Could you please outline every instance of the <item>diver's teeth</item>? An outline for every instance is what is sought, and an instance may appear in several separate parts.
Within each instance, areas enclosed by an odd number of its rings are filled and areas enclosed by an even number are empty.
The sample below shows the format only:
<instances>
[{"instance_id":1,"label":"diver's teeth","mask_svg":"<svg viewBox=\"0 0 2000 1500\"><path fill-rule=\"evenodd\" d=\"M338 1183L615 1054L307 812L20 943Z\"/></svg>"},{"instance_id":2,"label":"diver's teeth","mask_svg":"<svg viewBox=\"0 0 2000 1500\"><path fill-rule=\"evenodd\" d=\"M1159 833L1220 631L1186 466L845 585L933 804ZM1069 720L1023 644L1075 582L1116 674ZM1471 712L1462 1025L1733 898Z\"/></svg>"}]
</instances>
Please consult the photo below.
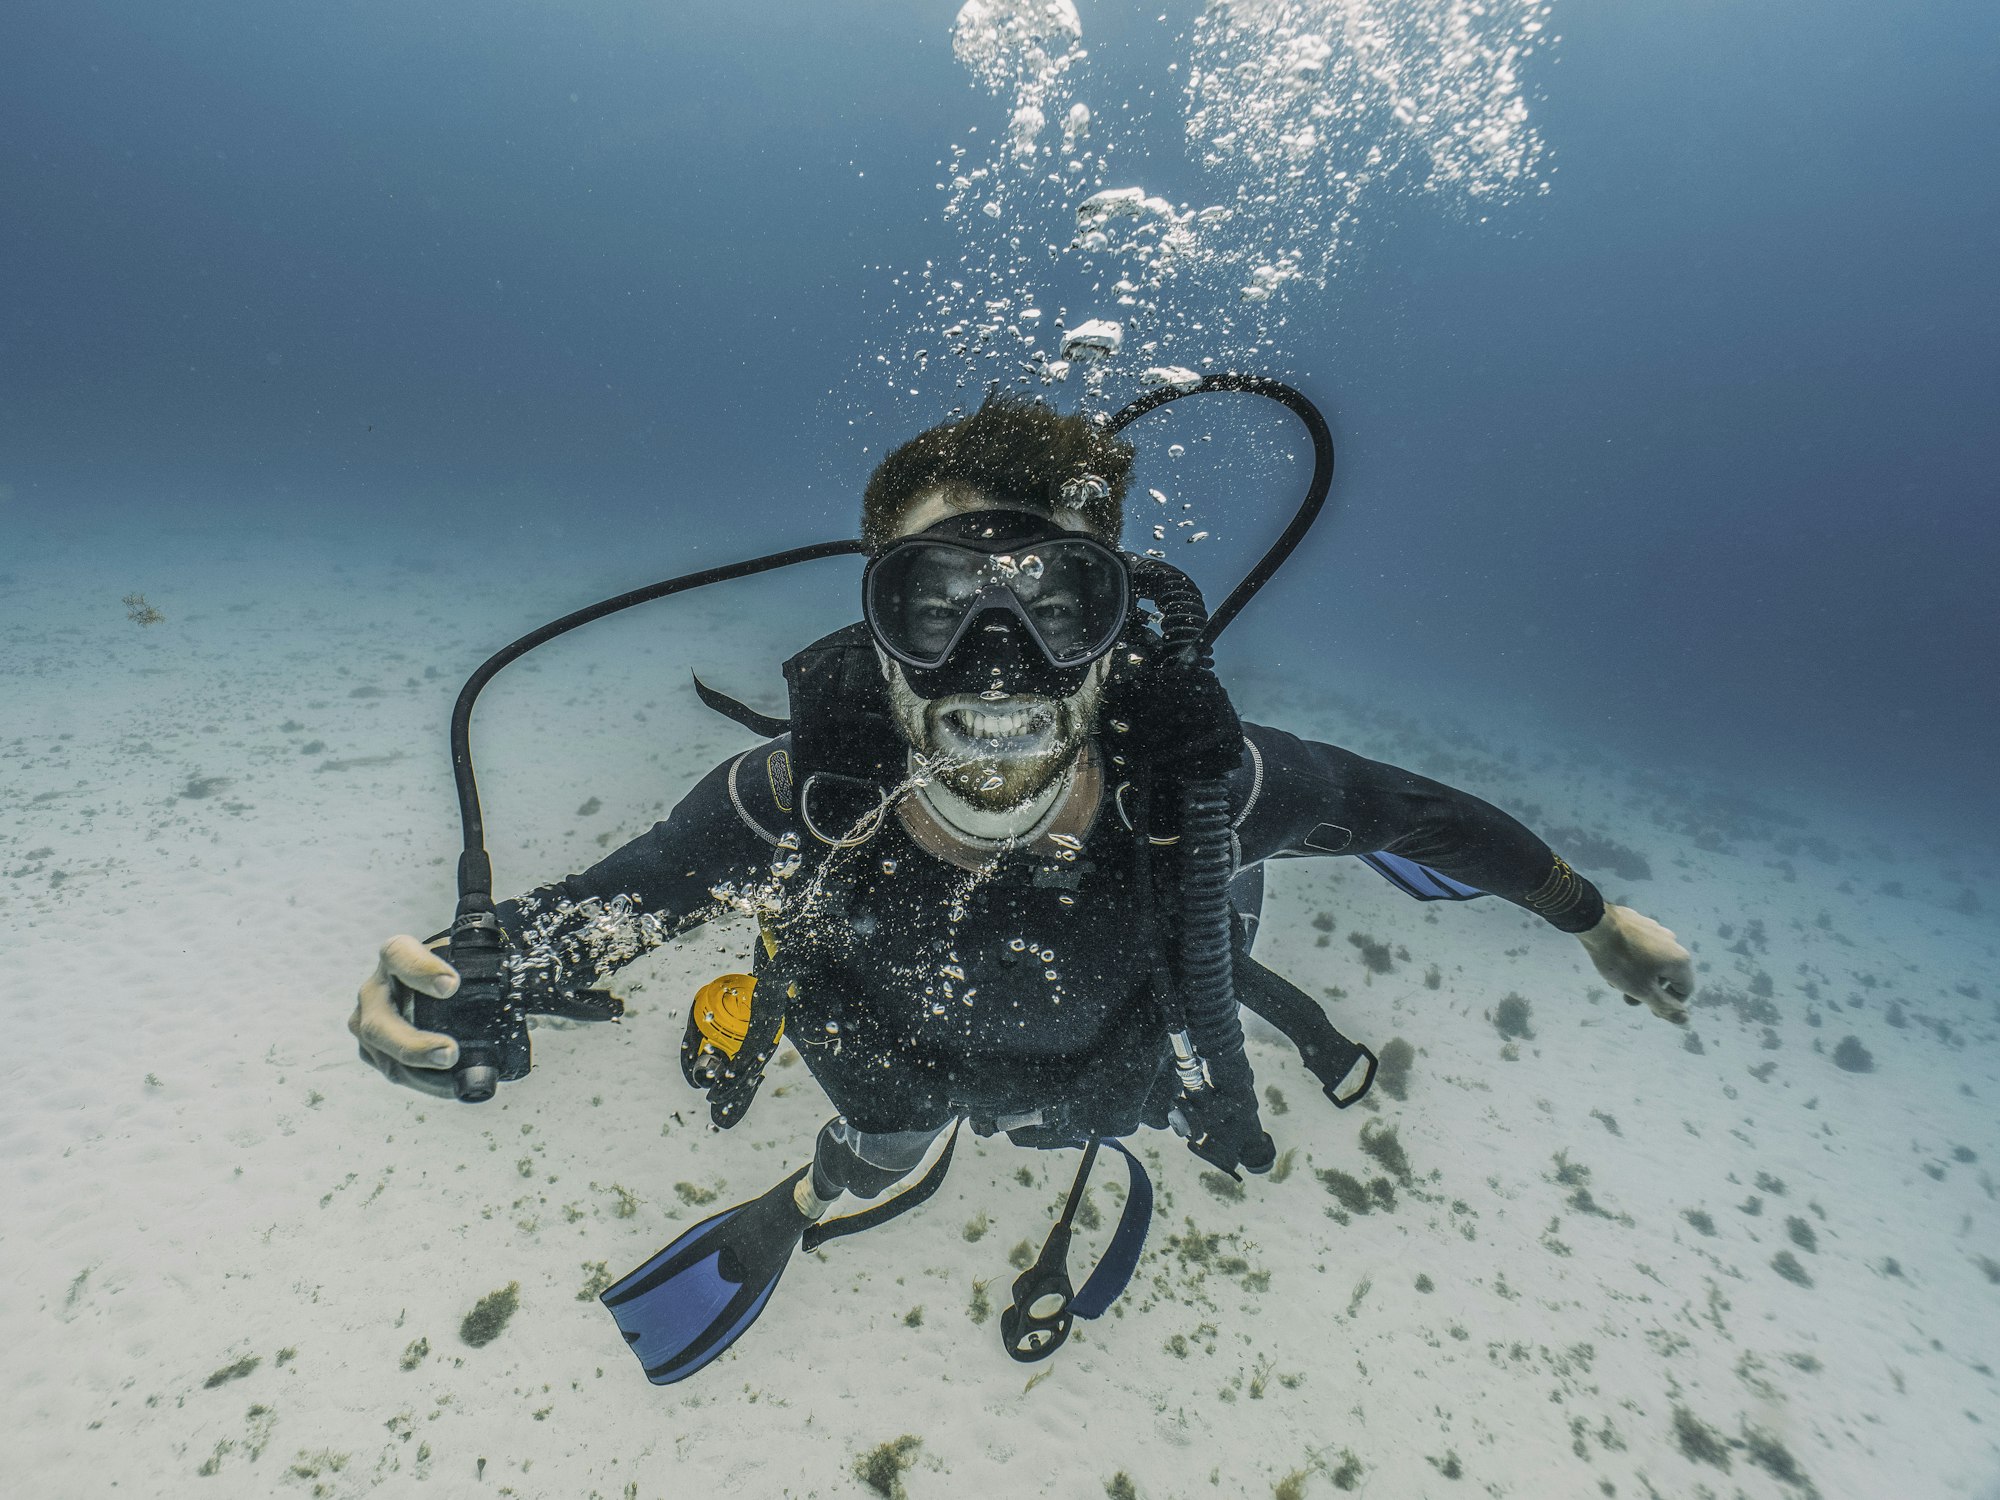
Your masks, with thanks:
<instances>
[{"instance_id":1,"label":"diver's teeth","mask_svg":"<svg viewBox=\"0 0 2000 1500\"><path fill-rule=\"evenodd\" d=\"M967 738L991 740L1011 739L1041 732L1050 721L1045 710L1024 708L1001 712L984 709L961 708L950 711L947 717L953 729Z\"/></svg>"}]
</instances>

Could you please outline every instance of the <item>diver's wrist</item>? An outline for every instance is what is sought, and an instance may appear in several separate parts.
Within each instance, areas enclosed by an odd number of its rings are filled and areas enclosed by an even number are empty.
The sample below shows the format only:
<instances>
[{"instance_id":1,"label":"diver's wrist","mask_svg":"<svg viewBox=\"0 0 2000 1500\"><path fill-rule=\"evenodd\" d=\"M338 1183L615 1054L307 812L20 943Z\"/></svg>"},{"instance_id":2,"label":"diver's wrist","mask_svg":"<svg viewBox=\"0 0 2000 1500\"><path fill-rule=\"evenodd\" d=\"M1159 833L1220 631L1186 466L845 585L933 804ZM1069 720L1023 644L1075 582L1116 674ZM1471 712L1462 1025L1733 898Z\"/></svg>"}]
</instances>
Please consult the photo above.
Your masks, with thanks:
<instances>
[{"instance_id":1,"label":"diver's wrist","mask_svg":"<svg viewBox=\"0 0 2000 1500\"><path fill-rule=\"evenodd\" d=\"M1572 933L1586 948L1595 949L1605 947L1618 939L1619 929L1616 907L1606 901L1598 921L1589 928Z\"/></svg>"}]
</instances>

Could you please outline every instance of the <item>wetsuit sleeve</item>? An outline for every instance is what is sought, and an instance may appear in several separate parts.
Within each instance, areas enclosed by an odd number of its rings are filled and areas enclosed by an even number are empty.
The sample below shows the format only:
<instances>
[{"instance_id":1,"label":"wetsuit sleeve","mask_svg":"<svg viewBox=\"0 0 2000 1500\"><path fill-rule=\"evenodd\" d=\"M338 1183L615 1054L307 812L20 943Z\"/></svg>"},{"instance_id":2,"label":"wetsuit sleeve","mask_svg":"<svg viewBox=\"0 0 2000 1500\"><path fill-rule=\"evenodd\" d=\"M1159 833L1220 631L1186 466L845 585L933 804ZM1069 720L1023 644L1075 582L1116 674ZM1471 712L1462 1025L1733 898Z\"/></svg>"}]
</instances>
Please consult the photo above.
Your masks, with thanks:
<instances>
[{"instance_id":1,"label":"wetsuit sleeve","mask_svg":"<svg viewBox=\"0 0 2000 1500\"><path fill-rule=\"evenodd\" d=\"M784 746L774 743L716 767L660 822L586 870L497 905L497 912L509 939L519 989L567 990L595 985L624 963L729 909L717 889L746 889L769 876L773 823L782 828L781 808L756 806L741 790L753 786L767 804L773 797L764 768L770 755L784 756ZM755 783L744 766L754 761Z\"/></svg>"},{"instance_id":2,"label":"wetsuit sleeve","mask_svg":"<svg viewBox=\"0 0 2000 1500\"><path fill-rule=\"evenodd\" d=\"M1565 932L1578 933L1596 925L1605 911L1602 895L1525 825L1483 799L1389 764L1263 726L1245 724L1251 750L1250 782L1237 827L1245 867L1267 858L1383 851L1421 863L1452 879L1499 896L1538 915Z\"/></svg>"}]
</instances>

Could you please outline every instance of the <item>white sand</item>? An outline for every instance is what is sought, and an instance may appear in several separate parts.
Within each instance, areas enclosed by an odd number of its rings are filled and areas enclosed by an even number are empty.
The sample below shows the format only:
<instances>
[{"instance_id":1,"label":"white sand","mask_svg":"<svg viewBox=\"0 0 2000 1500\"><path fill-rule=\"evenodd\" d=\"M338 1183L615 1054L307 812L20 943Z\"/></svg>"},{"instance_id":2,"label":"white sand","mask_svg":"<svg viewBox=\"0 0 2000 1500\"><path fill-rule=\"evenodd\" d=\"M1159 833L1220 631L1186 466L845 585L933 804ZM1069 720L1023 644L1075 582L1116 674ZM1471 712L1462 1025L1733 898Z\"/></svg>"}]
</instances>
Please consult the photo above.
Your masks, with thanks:
<instances>
[{"instance_id":1,"label":"white sand","mask_svg":"<svg viewBox=\"0 0 2000 1500\"><path fill-rule=\"evenodd\" d=\"M249 543L182 565L138 546L108 560L65 545L16 560L0 598L0 926L10 1038L0 1099L0 1491L10 1495L867 1496L856 1458L911 1433L907 1495L1101 1497L1120 1471L1140 1497L1262 1496L1296 1470L1302 1495L1329 1496L1349 1452L1364 1496L1920 1497L2000 1494L2000 1290L1978 1257L2000 1260L1994 922L1943 908L1964 885L1995 891L1991 864L1814 809L1803 829L1716 814L1710 792L1539 743L1533 726L1481 726L1490 755L1415 715L1401 730L1253 679L1242 694L1257 715L1343 741L1641 849L1652 878L1604 883L1693 942L1713 992L1772 980L1776 1050L1731 1006L1698 1009L1699 1056L1676 1030L1601 993L1577 946L1500 902L1422 907L1343 860L1278 868L1259 955L1315 992L1358 1039L1416 1045L1407 1098L1337 1114L1288 1051L1259 1031L1253 1060L1290 1107L1270 1122L1292 1170L1223 1198L1176 1140L1144 1137L1161 1204L1140 1277L1119 1310L1039 1368L1010 1363L996 1336L1017 1240L1040 1242L1075 1159L970 1142L932 1205L793 1266L763 1322L725 1359L681 1387L649 1387L585 1282L629 1268L702 1213L676 1191L747 1197L802 1160L826 1106L801 1067L779 1070L739 1131L712 1133L673 1062L688 992L745 955L742 930L704 933L627 971L634 1016L620 1027L538 1032L536 1074L479 1109L407 1095L358 1063L343 1020L380 939L446 919L456 835L442 727L457 682L491 645L593 595L553 563L542 576L466 593L459 576L329 568ZM601 627L508 672L476 724L494 859L510 889L564 873L646 826L742 734L694 702L687 666L774 705L777 654L809 637L758 601L709 595L700 606ZM1413 1172L1394 1205L1339 1221L1317 1170L1381 1175L1358 1142L1367 1121L1395 1126ZM520 1310L493 1344L468 1348L458 1327L480 1297L514 1282ZM1534 1037L1509 1061L1490 1015L1510 991L1531 1000ZM1850 1033L1875 1055L1874 1073L1842 1072L1827 1054ZM1780 854L1770 835L1830 839L1838 860ZM1350 932L1408 951L1369 977ZM1688 1455L1676 1408L1713 1433L1714 1463ZM138 587L168 618L141 630L116 601ZM980 1281L997 1316L976 1327L967 1309ZM760 601L838 588L829 572ZM1791 1249L1811 1287L1771 1269Z\"/></svg>"}]
</instances>

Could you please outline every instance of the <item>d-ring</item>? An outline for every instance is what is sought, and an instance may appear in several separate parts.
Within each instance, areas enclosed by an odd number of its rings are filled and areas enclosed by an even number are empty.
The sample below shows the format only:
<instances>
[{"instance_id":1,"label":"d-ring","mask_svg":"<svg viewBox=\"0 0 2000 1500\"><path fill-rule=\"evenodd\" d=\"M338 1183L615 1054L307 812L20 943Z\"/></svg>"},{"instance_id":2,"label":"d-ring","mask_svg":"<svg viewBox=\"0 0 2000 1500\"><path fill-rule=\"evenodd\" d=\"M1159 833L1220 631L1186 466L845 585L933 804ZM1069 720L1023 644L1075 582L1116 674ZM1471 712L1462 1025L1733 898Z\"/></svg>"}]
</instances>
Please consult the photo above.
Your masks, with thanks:
<instances>
[{"instance_id":1,"label":"d-ring","mask_svg":"<svg viewBox=\"0 0 2000 1500\"><path fill-rule=\"evenodd\" d=\"M812 835L821 842L836 848L851 848L867 842L878 830L890 804L889 796L872 782L825 772L818 772L806 778L798 793L798 807L801 820ZM811 809L811 793L821 781L833 781L865 789L876 797L876 805L851 824L847 833L836 836L825 831L815 822Z\"/></svg>"}]
</instances>

